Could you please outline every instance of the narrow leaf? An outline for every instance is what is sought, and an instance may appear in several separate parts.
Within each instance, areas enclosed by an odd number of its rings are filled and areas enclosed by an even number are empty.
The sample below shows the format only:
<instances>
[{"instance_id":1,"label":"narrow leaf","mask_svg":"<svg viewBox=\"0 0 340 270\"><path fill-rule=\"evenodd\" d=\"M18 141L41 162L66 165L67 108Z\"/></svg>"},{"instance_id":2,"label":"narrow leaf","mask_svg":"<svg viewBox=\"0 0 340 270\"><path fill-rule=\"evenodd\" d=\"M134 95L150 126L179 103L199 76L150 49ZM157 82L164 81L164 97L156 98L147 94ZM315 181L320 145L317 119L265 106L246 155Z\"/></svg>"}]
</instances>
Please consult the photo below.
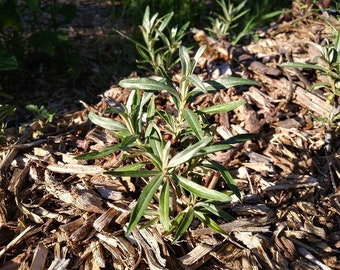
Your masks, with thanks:
<instances>
[{"instance_id":1,"label":"narrow leaf","mask_svg":"<svg viewBox=\"0 0 340 270\"><path fill-rule=\"evenodd\" d=\"M211 189L205 187L187 179L181 176L177 175L176 174L175 179L179 182L177 183L185 189L202 198L203 198L211 200L225 202L230 202L231 200L230 196L221 192Z\"/></svg>"},{"instance_id":2,"label":"narrow leaf","mask_svg":"<svg viewBox=\"0 0 340 270\"><path fill-rule=\"evenodd\" d=\"M157 171L141 170L137 170L131 171L133 170L128 171L116 170L111 170L113 171L108 171L104 173L107 174L117 177L150 177L158 175L161 172Z\"/></svg>"},{"instance_id":3,"label":"narrow leaf","mask_svg":"<svg viewBox=\"0 0 340 270\"><path fill-rule=\"evenodd\" d=\"M219 104L204 108L198 111L200 112L210 114L225 113L233 110L246 103L245 102L244 100L236 100L238 101L234 101L224 104Z\"/></svg>"},{"instance_id":4,"label":"narrow leaf","mask_svg":"<svg viewBox=\"0 0 340 270\"><path fill-rule=\"evenodd\" d=\"M92 122L97 125L103 128L115 131L127 130L124 124L116 120L104 117L99 116L91 112L90 112L88 116L91 121Z\"/></svg>"},{"instance_id":5,"label":"narrow leaf","mask_svg":"<svg viewBox=\"0 0 340 270\"><path fill-rule=\"evenodd\" d=\"M219 233L223 235L227 235L227 233L211 218L204 213L203 213L199 211L195 211L195 215L206 225L211 228L211 229L217 233Z\"/></svg>"},{"instance_id":6,"label":"narrow leaf","mask_svg":"<svg viewBox=\"0 0 340 270\"><path fill-rule=\"evenodd\" d=\"M174 243L187 231L193 220L194 216L194 209L191 207L190 206L187 212L186 212L184 217L181 222L175 234L174 238L172 242Z\"/></svg>"},{"instance_id":7,"label":"narrow leaf","mask_svg":"<svg viewBox=\"0 0 340 270\"><path fill-rule=\"evenodd\" d=\"M120 167L115 169L114 171L117 172L132 171L136 171L140 169L144 166L145 166L145 163L141 162L137 162L135 163L123 166Z\"/></svg>"},{"instance_id":8,"label":"narrow leaf","mask_svg":"<svg viewBox=\"0 0 340 270\"><path fill-rule=\"evenodd\" d=\"M161 90L174 91L174 87L159 81L153 80L155 79L145 78L133 78L129 79L121 80L119 83L120 86L125 88L138 89L148 90L161 91Z\"/></svg>"},{"instance_id":9,"label":"narrow leaf","mask_svg":"<svg viewBox=\"0 0 340 270\"><path fill-rule=\"evenodd\" d=\"M206 137L201 140L193 145L192 145L188 147L184 150L175 155L169 162L168 167L170 168L175 167L187 161L196 155L196 153L200 151L200 150L211 142L213 138L211 137Z\"/></svg>"},{"instance_id":10,"label":"narrow leaf","mask_svg":"<svg viewBox=\"0 0 340 270\"><path fill-rule=\"evenodd\" d=\"M170 228L170 219L169 215L170 211L170 194L169 181L166 181L163 186L160 193L159 202L159 207L160 221L165 231L168 232Z\"/></svg>"},{"instance_id":11,"label":"narrow leaf","mask_svg":"<svg viewBox=\"0 0 340 270\"><path fill-rule=\"evenodd\" d=\"M255 81L247 79L236 77L222 77L212 81L206 81L204 82L205 88L209 91L214 91L223 89L227 89L235 86L252 85L258 85ZM195 87L195 89L193 91L197 89Z\"/></svg>"},{"instance_id":12,"label":"narrow leaf","mask_svg":"<svg viewBox=\"0 0 340 270\"><path fill-rule=\"evenodd\" d=\"M301 63L295 62L288 62L280 65L281 67L290 68L297 68L310 69L319 70L325 72L327 72L327 68L326 70L324 67L314 64Z\"/></svg>"},{"instance_id":13,"label":"narrow leaf","mask_svg":"<svg viewBox=\"0 0 340 270\"><path fill-rule=\"evenodd\" d=\"M235 183L233 178L230 173L224 166L217 162L213 160L209 159L208 162L212 165L204 164L205 168L206 167L216 170L221 173L221 175L229 187L236 196L241 200L241 195L237 186Z\"/></svg>"},{"instance_id":14,"label":"narrow leaf","mask_svg":"<svg viewBox=\"0 0 340 270\"><path fill-rule=\"evenodd\" d=\"M188 109L184 109L182 112L185 119L188 123L191 129L195 134L198 139L202 139L203 137L203 131L200 123L197 117L197 116L192 110Z\"/></svg>"},{"instance_id":15,"label":"narrow leaf","mask_svg":"<svg viewBox=\"0 0 340 270\"><path fill-rule=\"evenodd\" d=\"M226 151L231 149L234 148L234 147L228 144L217 144L213 145L205 147L198 152L195 156L196 157L208 154L215 153L222 151Z\"/></svg>"},{"instance_id":16,"label":"narrow leaf","mask_svg":"<svg viewBox=\"0 0 340 270\"><path fill-rule=\"evenodd\" d=\"M126 236L129 236L134 228L140 220L153 197L156 192L163 181L163 174L158 174L154 176L154 177L147 185L143 190L138 200L136 205L133 209L131 213L129 222L126 233Z\"/></svg>"},{"instance_id":17,"label":"narrow leaf","mask_svg":"<svg viewBox=\"0 0 340 270\"><path fill-rule=\"evenodd\" d=\"M116 145L111 145L102 149L102 150L79 155L74 159L81 160L91 160L108 156L109 155L122 149L120 144L114 144Z\"/></svg>"},{"instance_id":18,"label":"narrow leaf","mask_svg":"<svg viewBox=\"0 0 340 270\"><path fill-rule=\"evenodd\" d=\"M201 207L208 211L209 212L217 216L225 219L229 221L231 221L235 219L235 218L225 211L219 207L213 204L208 203L204 202L200 202L195 205L197 207Z\"/></svg>"},{"instance_id":19,"label":"narrow leaf","mask_svg":"<svg viewBox=\"0 0 340 270\"><path fill-rule=\"evenodd\" d=\"M189 77L192 84L201 90L201 92L206 93L208 92L204 84L199 78L197 75L193 74L192 74L187 77Z\"/></svg>"}]
</instances>

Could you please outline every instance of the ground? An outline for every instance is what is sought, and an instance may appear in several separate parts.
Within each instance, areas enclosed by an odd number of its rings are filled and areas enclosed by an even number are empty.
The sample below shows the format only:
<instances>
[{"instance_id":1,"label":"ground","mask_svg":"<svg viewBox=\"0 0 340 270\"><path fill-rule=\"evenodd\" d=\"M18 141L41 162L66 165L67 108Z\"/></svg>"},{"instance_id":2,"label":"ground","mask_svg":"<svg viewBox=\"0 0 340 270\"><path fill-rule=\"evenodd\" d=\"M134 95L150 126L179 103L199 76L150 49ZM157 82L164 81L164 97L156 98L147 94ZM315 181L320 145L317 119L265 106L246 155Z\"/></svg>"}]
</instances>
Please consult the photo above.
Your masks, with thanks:
<instances>
[{"instance_id":1,"label":"ground","mask_svg":"<svg viewBox=\"0 0 340 270\"><path fill-rule=\"evenodd\" d=\"M280 64L292 60L303 62L310 61L316 57L316 51L304 41L310 41L322 44L332 37L323 13L311 19L302 14L296 18L284 20L258 32L258 39L247 46L234 46L227 42L212 40L203 30L192 33L198 45L207 45L208 49L200 60L198 74L205 79L229 75L247 78L257 81L258 86L225 89L215 94L208 94L194 103L194 108L243 98L247 103L230 113L216 116L214 124L233 134L256 133L256 137L216 157L232 173L243 197L242 203L236 200L223 208L236 218L230 222L219 220L221 227L230 234L224 238L195 221L180 241L173 245L157 226L134 230L130 238L124 235L129 216L129 210L144 184L133 179L114 178L102 173L118 166L122 161L120 155L113 155L90 162L74 160L77 155L100 149L106 145L114 144L117 139L108 131L94 126L87 118L89 112L100 114L108 107L106 101L109 97L124 104L130 91L114 84L103 94L101 102L89 104L73 100L76 105L71 112L59 112L51 124L36 120L20 131L8 132L7 141L1 145L0 226L0 247L1 269L202 269L340 269L340 243L339 142L336 136L331 141L325 140L328 130L315 118L327 115L332 111L332 106L326 103L324 92L309 92L305 89L318 78L314 72L280 68ZM224 188L220 183L216 188Z\"/></svg>"}]
</instances>

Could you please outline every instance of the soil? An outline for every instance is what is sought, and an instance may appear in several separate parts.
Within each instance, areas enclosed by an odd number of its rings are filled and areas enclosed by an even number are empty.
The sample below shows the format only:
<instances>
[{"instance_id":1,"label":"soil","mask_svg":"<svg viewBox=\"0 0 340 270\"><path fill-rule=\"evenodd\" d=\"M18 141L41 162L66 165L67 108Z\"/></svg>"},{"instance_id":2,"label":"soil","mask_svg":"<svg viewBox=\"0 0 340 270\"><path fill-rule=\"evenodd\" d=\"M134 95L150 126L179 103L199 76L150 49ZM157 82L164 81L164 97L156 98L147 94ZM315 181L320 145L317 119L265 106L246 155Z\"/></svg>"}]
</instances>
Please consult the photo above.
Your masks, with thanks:
<instances>
[{"instance_id":1,"label":"soil","mask_svg":"<svg viewBox=\"0 0 340 270\"><path fill-rule=\"evenodd\" d=\"M311 62L318 54L305 40L324 45L332 36L327 21L339 24L332 15L325 13L304 13L300 10L291 17L283 19L267 28L258 30L258 39L247 46L235 46L226 41L216 41L200 30L192 34L198 45L206 45L207 49L199 63L198 74L205 79L231 75L255 80L259 86L227 88L214 94L207 94L190 105L195 108L242 99L247 103L228 114L216 115L214 122L222 137L226 130L232 135L254 133L256 138L234 146L233 150L215 155L215 159L229 169L241 193L243 201L235 200L222 207L236 219L229 222L218 220L219 225L229 234L223 237L195 220L179 242L174 244L157 225L136 229L129 238L124 235L132 206L145 185L136 179L111 177L102 172L118 167L124 162L118 153L91 161L81 161L73 159L80 154L91 152L116 143L117 139L107 130L94 126L88 119L89 111L101 115L108 106L107 99L125 104L129 91L113 83L97 102L90 103L77 100L72 95L62 100L70 104L55 103L59 110L50 124L38 119L24 128L10 128L6 130L6 141L1 143L0 154L0 269L255 269L340 269L340 185L339 138L316 119L329 115L333 109L332 104L326 103L326 90L306 91L310 85L321 78L310 70L282 69L279 64L290 61ZM92 40L105 36L108 16L95 16L106 13L110 1L105 1L89 14L91 3L79 1L79 10L82 10L72 29L74 35L83 35L84 43L91 47ZM216 189L224 189L223 180L217 179ZM179 70L173 70L173 81L177 80ZM70 91L63 90L61 95L69 95ZM90 69L99 68L94 61ZM164 105L164 97L157 96ZM85 20L89 25L81 25ZM92 19L83 20L81 16Z\"/></svg>"}]
</instances>

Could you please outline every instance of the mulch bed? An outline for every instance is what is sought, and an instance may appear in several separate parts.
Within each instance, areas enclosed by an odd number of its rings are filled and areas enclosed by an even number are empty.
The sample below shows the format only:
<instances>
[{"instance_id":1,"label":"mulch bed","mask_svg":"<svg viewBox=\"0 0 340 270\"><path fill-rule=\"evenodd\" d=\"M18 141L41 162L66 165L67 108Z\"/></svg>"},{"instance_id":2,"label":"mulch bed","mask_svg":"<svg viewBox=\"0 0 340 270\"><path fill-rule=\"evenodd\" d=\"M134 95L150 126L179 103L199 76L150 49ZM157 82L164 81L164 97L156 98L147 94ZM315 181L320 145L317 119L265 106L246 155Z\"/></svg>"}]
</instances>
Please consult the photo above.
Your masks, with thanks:
<instances>
[{"instance_id":1,"label":"mulch bed","mask_svg":"<svg viewBox=\"0 0 340 270\"><path fill-rule=\"evenodd\" d=\"M325 141L326 129L313 117L328 115L333 107L327 104L322 92L306 92L308 85L318 78L311 71L283 70L278 65L291 60L304 62L313 60L317 52L303 41L309 40L320 44L331 37L329 30L321 15L319 19L301 17L275 25L265 31L258 31L259 40L247 46L238 47L224 41L215 41L200 30L193 34L197 42L209 46L199 65L198 73L205 78L233 75L252 79L259 83L258 87L242 87L228 89L204 96L191 106L198 107L240 99L246 100L247 104L230 113L218 115L215 120L216 125L232 134L257 133L257 137L216 158L230 170L243 196L243 202L234 201L224 207L236 219L229 223L219 220L221 227L230 234L225 238L195 221L178 244L171 244L171 238L163 235L160 227L152 226L145 229L135 229L129 238L124 235L131 208L138 197L143 184L131 178L115 178L102 174L106 170L118 167L123 162L119 153L90 162L74 160L77 155L99 149L115 143L117 139L108 131L92 125L87 116L90 111L101 115L108 106L106 102L108 98L124 103L130 91L114 85L102 95L102 100L98 104L90 105L83 102L84 110L57 115L50 125L37 120L21 130L7 130L7 141L0 146L0 269L236 269L340 269L340 181L339 142L335 136L331 142ZM164 102L164 96L158 96L164 107L171 101Z\"/></svg>"}]
</instances>

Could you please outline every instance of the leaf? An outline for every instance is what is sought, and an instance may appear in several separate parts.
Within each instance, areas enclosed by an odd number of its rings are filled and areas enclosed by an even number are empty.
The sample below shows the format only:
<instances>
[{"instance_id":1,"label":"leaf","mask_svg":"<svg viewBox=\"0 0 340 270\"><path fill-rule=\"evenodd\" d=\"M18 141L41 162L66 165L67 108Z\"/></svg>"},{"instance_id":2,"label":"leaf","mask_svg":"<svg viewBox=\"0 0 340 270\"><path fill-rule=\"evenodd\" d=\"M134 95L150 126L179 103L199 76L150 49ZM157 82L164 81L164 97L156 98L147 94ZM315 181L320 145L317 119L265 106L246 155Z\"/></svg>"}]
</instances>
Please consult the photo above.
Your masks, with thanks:
<instances>
[{"instance_id":1,"label":"leaf","mask_svg":"<svg viewBox=\"0 0 340 270\"><path fill-rule=\"evenodd\" d=\"M215 153L222 151L226 151L234 148L234 147L228 144L222 144L218 143L210 146L205 147L198 152L195 156L196 157L208 154Z\"/></svg>"},{"instance_id":2,"label":"leaf","mask_svg":"<svg viewBox=\"0 0 340 270\"><path fill-rule=\"evenodd\" d=\"M209 212L217 216L225 219L229 221L235 220L235 218L225 211L219 207L213 204L205 202L199 202L194 206L197 207L201 207L208 211Z\"/></svg>"},{"instance_id":3,"label":"leaf","mask_svg":"<svg viewBox=\"0 0 340 270\"><path fill-rule=\"evenodd\" d=\"M241 200L241 195L237 186L235 183L233 178L227 169L222 165L214 160L208 159L207 161L211 164L204 164L204 166L212 169L216 170L221 173L221 175L229 187L236 196Z\"/></svg>"},{"instance_id":4,"label":"leaf","mask_svg":"<svg viewBox=\"0 0 340 270\"><path fill-rule=\"evenodd\" d=\"M125 137L122 141L120 145L121 145L121 148L125 148L130 146L132 144L137 140L139 136L137 135L132 135Z\"/></svg>"},{"instance_id":5,"label":"leaf","mask_svg":"<svg viewBox=\"0 0 340 270\"><path fill-rule=\"evenodd\" d=\"M170 168L175 167L187 161L196 155L197 151L198 152L204 147L211 142L213 138L211 137L206 137L201 140L193 145L192 145L188 147L184 150L173 156L169 162L168 167Z\"/></svg>"},{"instance_id":6,"label":"leaf","mask_svg":"<svg viewBox=\"0 0 340 270\"><path fill-rule=\"evenodd\" d=\"M252 133L249 133L245 134L239 134L227 139L220 142L217 144L221 143L226 144L232 144L241 143L249 140L254 138L259 135L257 134Z\"/></svg>"},{"instance_id":7,"label":"leaf","mask_svg":"<svg viewBox=\"0 0 340 270\"><path fill-rule=\"evenodd\" d=\"M201 125L197 117L197 116L192 110L188 109L183 109L182 112L185 119L188 123L191 129L195 134L198 139L202 139L204 135L203 132Z\"/></svg>"},{"instance_id":8,"label":"leaf","mask_svg":"<svg viewBox=\"0 0 340 270\"><path fill-rule=\"evenodd\" d=\"M19 68L18 62L17 61L14 55L9 52L5 50L0 50L0 71L4 71L15 70Z\"/></svg>"},{"instance_id":9,"label":"leaf","mask_svg":"<svg viewBox=\"0 0 340 270\"><path fill-rule=\"evenodd\" d=\"M155 176L159 174L160 173L159 171L141 170L130 170L124 171L123 169L121 170L115 169L117 170L106 171L105 174L108 174L117 177L136 177L145 178Z\"/></svg>"},{"instance_id":10,"label":"leaf","mask_svg":"<svg viewBox=\"0 0 340 270\"><path fill-rule=\"evenodd\" d=\"M180 46L179 50L179 54L182 68L182 72L181 73L183 78L188 76L190 75L190 71L191 67L190 57L187 50L184 46Z\"/></svg>"},{"instance_id":11,"label":"leaf","mask_svg":"<svg viewBox=\"0 0 340 270\"><path fill-rule=\"evenodd\" d=\"M210 114L225 113L233 110L246 103L245 102L244 100L236 100L238 101L234 101L224 104L219 104L204 108L200 109L199 112Z\"/></svg>"},{"instance_id":12,"label":"leaf","mask_svg":"<svg viewBox=\"0 0 340 270\"><path fill-rule=\"evenodd\" d=\"M187 77L190 79L191 83L195 85L195 86L201 90L201 92L206 93L208 92L204 84L199 78L196 74L192 74Z\"/></svg>"},{"instance_id":13,"label":"leaf","mask_svg":"<svg viewBox=\"0 0 340 270\"><path fill-rule=\"evenodd\" d=\"M125 79L120 81L119 84L121 87L126 88L136 89L149 90L157 91L166 90L170 92L171 91L175 91L175 88L171 85L170 87L169 85L159 81L153 80L155 79L145 78L132 78L130 79Z\"/></svg>"},{"instance_id":14,"label":"leaf","mask_svg":"<svg viewBox=\"0 0 340 270\"><path fill-rule=\"evenodd\" d=\"M214 231L223 235L227 235L227 234L214 220L204 213L201 212L196 210L195 213L195 214L203 223L209 227Z\"/></svg>"},{"instance_id":15,"label":"leaf","mask_svg":"<svg viewBox=\"0 0 340 270\"><path fill-rule=\"evenodd\" d=\"M90 112L88 116L91 121L92 122L97 125L103 128L115 131L119 131L126 130L126 128L124 124L116 120L104 117L99 116L91 112Z\"/></svg>"},{"instance_id":16,"label":"leaf","mask_svg":"<svg viewBox=\"0 0 340 270\"><path fill-rule=\"evenodd\" d=\"M116 145L111 145L102 149L99 151L92 152L79 155L74 159L78 160L91 160L108 156L109 155L122 149L120 144L114 144Z\"/></svg>"},{"instance_id":17,"label":"leaf","mask_svg":"<svg viewBox=\"0 0 340 270\"><path fill-rule=\"evenodd\" d=\"M129 236L134 228L140 220L153 197L156 192L163 181L164 176L162 173L158 173L160 174L155 175L151 181L147 184L140 195L136 205L133 209L131 213L129 223L127 227L127 230L125 234L127 236Z\"/></svg>"},{"instance_id":18,"label":"leaf","mask_svg":"<svg viewBox=\"0 0 340 270\"><path fill-rule=\"evenodd\" d=\"M170 229L170 219L169 215L170 211L170 192L169 181L165 181L165 182L161 190L159 200L159 207L160 221L165 231L168 232Z\"/></svg>"},{"instance_id":19,"label":"leaf","mask_svg":"<svg viewBox=\"0 0 340 270\"><path fill-rule=\"evenodd\" d=\"M184 217L178 227L173 240L172 241L173 243L177 242L178 239L187 231L193 220L194 216L194 209L193 207L189 207L187 212L186 212Z\"/></svg>"},{"instance_id":20,"label":"leaf","mask_svg":"<svg viewBox=\"0 0 340 270\"><path fill-rule=\"evenodd\" d=\"M205 81L204 84L205 88L209 91L214 91L223 89L227 89L235 86L252 85L258 85L255 81L247 79L236 77L223 77L215 80L209 81ZM196 87L193 91L197 89Z\"/></svg>"},{"instance_id":21,"label":"leaf","mask_svg":"<svg viewBox=\"0 0 340 270\"><path fill-rule=\"evenodd\" d=\"M290 68L299 68L310 69L319 70L324 72L327 73L327 69L324 68L324 67L314 64L299 63L295 62L288 62L280 65L281 67Z\"/></svg>"},{"instance_id":22,"label":"leaf","mask_svg":"<svg viewBox=\"0 0 340 270\"><path fill-rule=\"evenodd\" d=\"M208 199L211 200L225 202L230 202L232 198L228 195L218 191L211 189L205 187L187 179L179 175L175 175L175 179L177 180L179 185L183 187L185 189L202 198Z\"/></svg>"},{"instance_id":23,"label":"leaf","mask_svg":"<svg viewBox=\"0 0 340 270\"><path fill-rule=\"evenodd\" d=\"M143 162L138 162L131 164L116 168L114 171L117 172L132 171L136 171L143 167L144 165L145 167L145 163Z\"/></svg>"}]
</instances>

